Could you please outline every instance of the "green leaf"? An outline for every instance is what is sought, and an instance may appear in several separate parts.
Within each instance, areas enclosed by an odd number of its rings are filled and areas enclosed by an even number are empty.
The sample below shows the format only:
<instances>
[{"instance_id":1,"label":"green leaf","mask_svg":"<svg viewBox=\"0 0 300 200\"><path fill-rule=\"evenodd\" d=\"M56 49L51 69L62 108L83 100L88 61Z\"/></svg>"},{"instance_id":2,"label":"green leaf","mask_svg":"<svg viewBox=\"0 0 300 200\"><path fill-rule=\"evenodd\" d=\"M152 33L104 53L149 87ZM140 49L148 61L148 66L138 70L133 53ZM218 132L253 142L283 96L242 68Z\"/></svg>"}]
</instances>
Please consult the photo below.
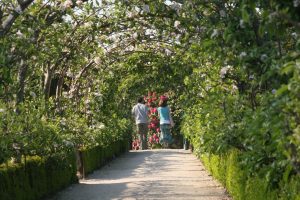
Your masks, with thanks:
<instances>
[{"instance_id":1,"label":"green leaf","mask_svg":"<svg viewBox=\"0 0 300 200\"><path fill-rule=\"evenodd\" d=\"M284 93L288 91L288 85L285 84L281 86L276 92L276 96L280 96Z\"/></svg>"},{"instance_id":2,"label":"green leaf","mask_svg":"<svg viewBox=\"0 0 300 200\"><path fill-rule=\"evenodd\" d=\"M293 61L291 61L285 64L284 65L280 72L282 74L289 74L294 71L294 70L296 66L295 62Z\"/></svg>"},{"instance_id":3,"label":"green leaf","mask_svg":"<svg viewBox=\"0 0 300 200\"><path fill-rule=\"evenodd\" d=\"M244 22L248 23L250 20L250 16L248 12L246 7L245 6L242 10L242 18L244 21Z\"/></svg>"}]
</instances>

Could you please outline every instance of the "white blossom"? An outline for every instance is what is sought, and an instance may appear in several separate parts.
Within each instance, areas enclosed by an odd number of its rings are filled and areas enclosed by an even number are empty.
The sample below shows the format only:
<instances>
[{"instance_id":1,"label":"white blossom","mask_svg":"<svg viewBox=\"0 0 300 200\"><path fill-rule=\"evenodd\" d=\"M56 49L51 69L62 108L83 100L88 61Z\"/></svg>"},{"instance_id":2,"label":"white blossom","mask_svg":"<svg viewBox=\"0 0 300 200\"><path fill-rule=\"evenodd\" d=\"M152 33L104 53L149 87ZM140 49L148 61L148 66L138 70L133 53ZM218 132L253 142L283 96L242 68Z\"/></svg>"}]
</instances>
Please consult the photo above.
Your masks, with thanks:
<instances>
[{"instance_id":1,"label":"white blossom","mask_svg":"<svg viewBox=\"0 0 300 200\"><path fill-rule=\"evenodd\" d=\"M232 86L232 90L235 91L239 90L238 89L238 88L234 83Z\"/></svg>"},{"instance_id":2,"label":"white blossom","mask_svg":"<svg viewBox=\"0 0 300 200\"><path fill-rule=\"evenodd\" d=\"M12 52L14 52L16 50L16 46L13 44L10 50Z\"/></svg>"},{"instance_id":3,"label":"white blossom","mask_svg":"<svg viewBox=\"0 0 300 200\"><path fill-rule=\"evenodd\" d=\"M208 85L204 88L208 91L212 88L210 85Z\"/></svg>"},{"instance_id":4,"label":"white blossom","mask_svg":"<svg viewBox=\"0 0 300 200\"><path fill-rule=\"evenodd\" d=\"M24 35L23 34L19 29L16 33L16 35L20 38L22 38Z\"/></svg>"},{"instance_id":5,"label":"white blossom","mask_svg":"<svg viewBox=\"0 0 300 200\"><path fill-rule=\"evenodd\" d=\"M75 145L70 141L64 140L63 143L64 143L66 147L73 147Z\"/></svg>"},{"instance_id":6,"label":"white blossom","mask_svg":"<svg viewBox=\"0 0 300 200\"><path fill-rule=\"evenodd\" d=\"M268 15L268 19L271 21L273 21L277 16L278 18L278 12L276 11L274 12L273 12Z\"/></svg>"},{"instance_id":7,"label":"white blossom","mask_svg":"<svg viewBox=\"0 0 300 200\"><path fill-rule=\"evenodd\" d=\"M294 32L290 35L295 39L297 39L298 34L295 32Z\"/></svg>"},{"instance_id":8,"label":"white blossom","mask_svg":"<svg viewBox=\"0 0 300 200\"><path fill-rule=\"evenodd\" d=\"M204 10L203 14L206 16L208 16L210 14L208 10Z\"/></svg>"},{"instance_id":9,"label":"white blossom","mask_svg":"<svg viewBox=\"0 0 300 200\"><path fill-rule=\"evenodd\" d=\"M28 32L33 33L34 32L33 29L29 28L28 27Z\"/></svg>"},{"instance_id":10,"label":"white blossom","mask_svg":"<svg viewBox=\"0 0 300 200\"><path fill-rule=\"evenodd\" d=\"M35 97L37 96L35 92L31 91L30 90L30 94L33 98L37 98Z\"/></svg>"},{"instance_id":11,"label":"white blossom","mask_svg":"<svg viewBox=\"0 0 300 200\"><path fill-rule=\"evenodd\" d=\"M101 93L96 92L95 91L94 96L99 97L103 96L102 95Z\"/></svg>"},{"instance_id":12,"label":"white blossom","mask_svg":"<svg viewBox=\"0 0 300 200\"><path fill-rule=\"evenodd\" d=\"M260 58L263 62L264 61L269 57L265 54L262 54Z\"/></svg>"},{"instance_id":13,"label":"white blossom","mask_svg":"<svg viewBox=\"0 0 300 200\"><path fill-rule=\"evenodd\" d=\"M114 34L110 36L110 39L115 42L119 42L119 36L116 34Z\"/></svg>"},{"instance_id":14,"label":"white blossom","mask_svg":"<svg viewBox=\"0 0 300 200\"><path fill-rule=\"evenodd\" d=\"M170 8L171 8L177 12L179 12L181 8L182 5L181 4L176 2L172 2L171 6L170 4Z\"/></svg>"},{"instance_id":15,"label":"white blossom","mask_svg":"<svg viewBox=\"0 0 300 200\"><path fill-rule=\"evenodd\" d=\"M149 35L153 34L153 30L149 29L146 29L145 34L145 35Z\"/></svg>"},{"instance_id":16,"label":"white blossom","mask_svg":"<svg viewBox=\"0 0 300 200\"><path fill-rule=\"evenodd\" d=\"M206 74L205 73L201 73L200 76L202 78L206 77Z\"/></svg>"},{"instance_id":17,"label":"white blossom","mask_svg":"<svg viewBox=\"0 0 300 200\"><path fill-rule=\"evenodd\" d=\"M54 23L52 24L53 28L56 28L54 29L58 28L59 25L57 23Z\"/></svg>"},{"instance_id":18,"label":"white blossom","mask_svg":"<svg viewBox=\"0 0 300 200\"><path fill-rule=\"evenodd\" d=\"M219 13L221 17L226 17L226 12L224 10L220 10Z\"/></svg>"},{"instance_id":19,"label":"white blossom","mask_svg":"<svg viewBox=\"0 0 300 200\"><path fill-rule=\"evenodd\" d=\"M70 8L73 4L72 0L66 0L63 5L65 8Z\"/></svg>"},{"instance_id":20,"label":"white blossom","mask_svg":"<svg viewBox=\"0 0 300 200\"><path fill-rule=\"evenodd\" d=\"M74 73L69 69L66 73L67 76L70 77L74 77Z\"/></svg>"},{"instance_id":21,"label":"white blossom","mask_svg":"<svg viewBox=\"0 0 300 200\"><path fill-rule=\"evenodd\" d=\"M106 126L102 123L101 123L96 127L99 129L104 129L105 127Z\"/></svg>"},{"instance_id":22,"label":"white blossom","mask_svg":"<svg viewBox=\"0 0 300 200\"><path fill-rule=\"evenodd\" d=\"M134 18L136 14L137 13L132 12L128 12L127 16L130 18Z\"/></svg>"},{"instance_id":23,"label":"white blossom","mask_svg":"<svg viewBox=\"0 0 300 200\"><path fill-rule=\"evenodd\" d=\"M4 113L5 111L5 109L1 108L0 109L0 113Z\"/></svg>"},{"instance_id":24,"label":"white blossom","mask_svg":"<svg viewBox=\"0 0 300 200\"><path fill-rule=\"evenodd\" d=\"M300 1L298 0L293 0L293 5L294 7L298 7L300 5Z\"/></svg>"},{"instance_id":25,"label":"white blossom","mask_svg":"<svg viewBox=\"0 0 300 200\"><path fill-rule=\"evenodd\" d=\"M21 149L20 144L16 143L13 143L12 145L13 149L18 150L20 150Z\"/></svg>"},{"instance_id":26,"label":"white blossom","mask_svg":"<svg viewBox=\"0 0 300 200\"><path fill-rule=\"evenodd\" d=\"M172 50L171 52L170 50L166 48L165 50L165 54L168 56L170 56L172 54Z\"/></svg>"},{"instance_id":27,"label":"white blossom","mask_svg":"<svg viewBox=\"0 0 300 200\"><path fill-rule=\"evenodd\" d=\"M145 4L144 4L142 9L144 9L142 10L146 13L150 13L150 9L149 5Z\"/></svg>"},{"instance_id":28,"label":"white blossom","mask_svg":"<svg viewBox=\"0 0 300 200\"><path fill-rule=\"evenodd\" d=\"M217 36L218 34L218 30L216 29L214 29L212 35L211 33L211 38L213 38Z\"/></svg>"},{"instance_id":29,"label":"white blossom","mask_svg":"<svg viewBox=\"0 0 300 200\"><path fill-rule=\"evenodd\" d=\"M226 72L227 74L227 68L225 68L223 67L220 71L220 76L221 78L225 78Z\"/></svg>"},{"instance_id":30,"label":"white blossom","mask_svg":"<svg viewBox=\"0 0 300 200\"><path fill-rule=\"evenodd\" d=\"M68 97L69 93L68 95L68 92L64 91L63 93L62 91L62 96L64 97Z\"/></svg>"},{"instance_id":31,"label":"white blossom","mask_svg":"<svg viewBox=\"0 0 300 200\"><path fill-rule=\"evenodd\" d=\"M138 33L136 32L131 36L135 39L139 38L138 37Z\"/></svg>"},{"instance_id":32,"label":"white blossom","mask_svg":"<svg viewBox=\"0 0 300 200\"><path fill-rule=\"evenodd\" d=\"M126 50L129 51L134 51L135 49L135 47L131 45L127 47Z\"/></svg>"},{"instance_id":33,"label":"white blossom","mask_svg":"<svg viewBox=\"0 0 300 200\"><path fill-rule=\"evenodd\" d=\"M140 7L136 6L135 5L134 10L138 13L140 13L141 10Z\"/></svg>"},{"instance_id":34,"label":"white blossom","mask_svg":"<svg viewBox=\"0 0 300 200\"><path fill-rule=\"evenodd\" d=\"M92 111L88 110L86 113L86 114L91 115L92 113Z\"/></svg>"},{"instance_id":35,"label":"white blossom","mask_svg":"<svg viewBox=\"0 0 300 200\"><path fill-rule=\"evenodd\" d=\"M91 22L87 22L83 24L83 27L88 28L92 26L92 23Z\"/></svg>"},{"instance_id":36,"label":"white blossom","mask_svg":"<svg viewBox=\"0 0 300 200\"><path fill-rule=\"evenodd\" d=\"M179 33L175 38L175 42L176 44L180 44L181 43L180 40L181 35Z\"/></svg>"},{"instance_id":37,"label":"white blossom","mask_svg":"<svg viewBox=\"0 0 300 200\"><path fill-rule=\"evenodd\" d=\"M15 10L20 16L23 12L23 8L22 10L21 6L18 6Z\"/></svg>"},{"instance_id":38,"label":"white blossom","mask_svg":"<svg viewBox=\"0 0 300 200\"><path fill-rule=\"evenodd\" d=\"M242 58L248 55L247 54L247 53L243 51L243 52L240 53L239 57Z\"/></svg>"},{"instance_id":39,"label":"white blossom","mask_svg":"<svg viewBox=\"0 0 300 200\"><path fill-rule=\"evenodd\" d=\"M174 27L177 28L179 27L180 23L181 22L176 20L174 23Z\"/></svg>"},{"instance_id":40,"label":"white blossom","mask_svg":"<svg viewBox=\"0 0 300 200\"><path fill-rule=\"evenodd\" d=\"M81 0L77 0L76 3L78 5L80 5L84 2Z\"/></svg>"},{"instance_id":41,"label":"white blossom","mask_svg":"<svg viewBox=\"0 0 300 200\"><path fill-rule=\"evenodd\" d=\"M201 98L204 98L205 96L203 92L201 92L197 95Z\"/></svg>"},{"instance_id":42,"label":"white blossom","mask_svg":"<svg viewBox=\"0 0 300 200\"><path fill-rule=\"evenodd\" d=\"M94 61L98 66L101 62L101 61L100 57L96 57L95 56Z\"/></svg>"},{"instance_id":43,"label":"white blossom","mask_svg":"<svg viewBox=\"0 0 300 200\"><path fill-rule=\"evenodd\" d=\"M65 46L62 50L62 52L67 52L65 53L70 52L70 49L66 47Z\"/></svg>"},{"instance_id":44,"label":"white blossom","mask_svg":"<svg viewBox=\"0 0 300 200\"><path fill-rule=\"evenodd\" d=\"M225 75L230 71L232 67L228 65L229 66L226 66L222 68L221 68L220 72L220 76L221 78L225 78Z\"/></svg>"},{"instance_id":45,"label":"white blossom","mask_svg":"<svg viewBox=\"0 0 300 200\"><path fill-rule=\"evenodd\" d=\"M64 126L66 126L66 120L67 119L63 118L60 120L60 124Z\"/></svg>"},{"instance_id":46,"label":"white blossom","mask_svg":"<svg viewBox=\"0 0 300 200\"><path fill-rule=\"evenodd\" d=\"M240 19L240 20L239 24L241 28L245 28L245 24L243 19Z\"/></svg>"}]
</instances>

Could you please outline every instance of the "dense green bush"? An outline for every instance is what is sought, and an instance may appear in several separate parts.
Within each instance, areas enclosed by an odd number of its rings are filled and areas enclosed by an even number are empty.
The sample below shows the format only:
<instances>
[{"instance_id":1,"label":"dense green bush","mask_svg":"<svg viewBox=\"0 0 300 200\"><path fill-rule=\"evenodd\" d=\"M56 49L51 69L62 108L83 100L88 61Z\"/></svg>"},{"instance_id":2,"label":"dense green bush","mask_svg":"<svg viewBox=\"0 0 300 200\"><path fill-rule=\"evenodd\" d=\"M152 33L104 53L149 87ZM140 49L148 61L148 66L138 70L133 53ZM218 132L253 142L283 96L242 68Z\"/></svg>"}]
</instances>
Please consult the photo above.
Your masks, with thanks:
<instances>
[{"instance_id":1,"label":"dense green bush","mask_svg":"<svg viewBox=\"0 0 300 200\"><path fill-rule=\"evenodd\" d=\"M76 171L75 155L69 155L67 156L60 156L50 157L46 159L39 157L30 157L25 161L20 164L12 165L14 164L4 165L0 165L0 199L7 200L28 200L41 199L41 198L54 193L67 186L72 183L77 182Z\"/></svg>"},{"instance_id":2,"label":"dense green bush","mask_svg":"<svg viewBox=\"0 0 300 200\"><path fill-rule=\"evenodd\" d=\"M46 158L42 158L37 156L28 158L27 160L23 160L22 164L6 164L0 165L0 200L31 200L40 199L45 196L50 195L73 183L77 182L76 174L77 170L75 159L75 154L69 154L66 156L58 156ZM110 145L104 146L98 146L83 150L82 151L85 174L87 174L102 166L116 156L128 151L129 143L127 139L114 142Z\"/></svg>"},{"instance_id":3,"label":"dense green bush","mask_svg":"<svg viewBox=\"0 0 300 200\"><path fill-rule=\"evenodd\" d=\"M247 172L240 163L239 160L241 153L235 150L228 153L220 156L212 154L202 154L200 157L203 163L207 169L211 172L213 176L221 182L227 189L234 199L241 200L264 200L268 199L273 200L277 199L288 200L300 200L300 177L296 175L292 176L285 180L284 179L280 180L280 187L276 188L272 187L272 182L264 177L259 177L259 171L253 175L247 175Z\"/></svg>"}]
</instances>

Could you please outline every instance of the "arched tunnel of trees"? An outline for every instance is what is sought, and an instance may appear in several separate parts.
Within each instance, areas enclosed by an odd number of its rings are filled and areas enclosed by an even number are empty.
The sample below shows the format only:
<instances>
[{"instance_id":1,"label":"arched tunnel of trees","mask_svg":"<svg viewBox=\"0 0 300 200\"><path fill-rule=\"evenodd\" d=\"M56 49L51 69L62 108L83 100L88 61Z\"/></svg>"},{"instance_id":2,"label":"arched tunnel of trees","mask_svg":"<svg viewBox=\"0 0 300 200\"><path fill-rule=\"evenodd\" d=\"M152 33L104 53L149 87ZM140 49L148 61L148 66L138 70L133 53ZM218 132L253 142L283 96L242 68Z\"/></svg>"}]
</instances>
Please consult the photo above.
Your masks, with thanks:
<instances>
[{"instance_id":1,"label":"arched tunnel of trees","mask_svg":"<svg viewBox=\"0 0 300 200\"><path fill-rule=\"evenodd\" d=\"M63 168L66 172L63 180L51 180L50 190L57 191L56 184L66 185L75 180L76 164L66 170L67 163L74 163L73 152L77 152L77 157L87 150L98 148L103 152L103 158L110 158L117 152L125 151L135 131L135 125L130 112L138 96L148 95L148 91L168 95L175 122L173 133L178 142L176 147L181 148L183 136L191 143L194 153L203 159L236 199L247 199L244 195L260 183L262 190L262 199L269 195L274 199L299 199L300 183L300 47L300 1L260 0L251 1L223 0L173 0L17 0L1 0L0 5L0 192L4 199L20 199L10 177L27 177L31 185L26 189L34 192L34 182L26 174L12 175L17 166L25 166L28 173L38 165L45 165L45 170ZM232 170L240 181L238 188L221 173ZM48 193L44 187L39 194L26 193L33 196L24 199L39 198Z\"/></svg>"}]
</instances>

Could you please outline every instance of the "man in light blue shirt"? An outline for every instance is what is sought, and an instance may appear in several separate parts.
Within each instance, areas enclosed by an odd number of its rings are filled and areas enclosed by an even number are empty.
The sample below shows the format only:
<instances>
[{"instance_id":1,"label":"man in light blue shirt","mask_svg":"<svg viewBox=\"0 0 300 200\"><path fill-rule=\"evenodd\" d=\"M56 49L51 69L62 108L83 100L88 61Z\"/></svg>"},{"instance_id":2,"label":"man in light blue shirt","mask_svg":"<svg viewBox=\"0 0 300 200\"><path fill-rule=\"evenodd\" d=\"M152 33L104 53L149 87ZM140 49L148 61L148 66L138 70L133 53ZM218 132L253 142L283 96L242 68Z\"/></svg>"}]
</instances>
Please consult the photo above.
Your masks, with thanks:
<instances>
[{"instance_id":1,"label":"man in light blue shirt","mask_svg":"<svg viewBox=\"0 0 300 200\"><path fill-rule=\"evenodd\" d=\"M141 148L142 150L147 149L147 142L148 124L148 108L145 104L144 98L143 97L139 97L138 99L138 103L132 108L132 115L134 116L137 127L137 131L139 135L141 144Z\"/></svg>"}]
</instances>

